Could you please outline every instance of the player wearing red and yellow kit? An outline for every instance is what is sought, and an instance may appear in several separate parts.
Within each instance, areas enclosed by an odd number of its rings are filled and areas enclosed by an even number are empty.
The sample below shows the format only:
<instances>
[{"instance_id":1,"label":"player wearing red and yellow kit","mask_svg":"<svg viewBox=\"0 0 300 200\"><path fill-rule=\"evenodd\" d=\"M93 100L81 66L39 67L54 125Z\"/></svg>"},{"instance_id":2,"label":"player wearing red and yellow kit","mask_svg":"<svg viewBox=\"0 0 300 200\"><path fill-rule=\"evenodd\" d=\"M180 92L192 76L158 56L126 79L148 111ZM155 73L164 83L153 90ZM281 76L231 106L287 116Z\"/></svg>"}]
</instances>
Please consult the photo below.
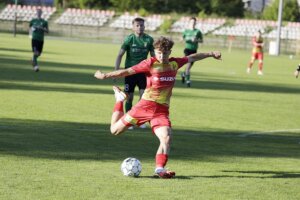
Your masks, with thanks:
<instances>
[{"instance_id":1,"label":"player wearing red and yellow kit","mask_svg":"<svg viewBox=\"0 0 300 200\"><path fill-rule=\"evenodd\" d=\"M262 68L263 70L263 40L262 35L260 31L258 31L256 35L253 37L252 42L253 46L251 59L248 66L247 71L247 73L250 73L252 67L255 60L258 60L259 62L258 69L259 67L258 74L259 75L263 75Z\"/></svg>"},{"instance_id":2,"label":"player wearing red and yellow kit","mask_svg":"<svg viewBox=\"0 0 300 200\"><path fill-rule=\"evenodd\" d=\"M149 122L155 135L157 136L160 142L155 158L156 162L155 175L164 178L171 178L175 176L175 172L169 171L164 168L167 163L170 149L170 142L172 138L171 123L169 119L169 106L173 88L175 83L175 79L178 69L187 63L193 62L210 57L217 59L221 59L221 55L219 52L203 53L194 54L181 58L169 58L174 42L166 37L161 37L154 42L155 53L155 57L149 58L134 66L129 68L107 73L103 73L99 70L95 73L95 77L100 79L124 77L138 73L145 73L147 80L147 86L142 98L129 112L124 115L123 107L123 103L126 99L126 94L117 87L113 87L115 94L116 101L111 120L111 125L110 129L112 134L118 135L125 131L129 126Z\"/></svg>"}]
</instances>

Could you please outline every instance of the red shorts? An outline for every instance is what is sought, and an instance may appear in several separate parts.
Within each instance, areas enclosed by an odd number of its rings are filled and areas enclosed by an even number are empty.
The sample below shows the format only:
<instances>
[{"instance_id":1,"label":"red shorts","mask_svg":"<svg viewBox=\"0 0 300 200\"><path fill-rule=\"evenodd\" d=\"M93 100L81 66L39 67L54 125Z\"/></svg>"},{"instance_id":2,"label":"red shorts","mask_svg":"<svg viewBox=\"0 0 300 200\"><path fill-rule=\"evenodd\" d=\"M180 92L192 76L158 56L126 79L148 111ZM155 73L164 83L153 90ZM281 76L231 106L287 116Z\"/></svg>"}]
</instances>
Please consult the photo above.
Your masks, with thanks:
<instances>
[{"instance_id":1,"label":"red shorts","mask_svg":"<svg viewBox=\"0 0 300 200\"><path fill-rule=\"evenodd\" d=\"M263 60L263 52L258 52L256 53L252 53L252 57L253 57L257 60Z\"/></svg>"},{"instance_id":2,"label":"red shorts","mask_svg":"<svg viewBox=\"0 0 300 200\"><path fill-rule=\"evenodd\" d=\"M136 105L132 107L132 109L121 118L122 122L127 126L130 126L135 125L139 126L147 122L150 122L151 127L153 131L154 132L156 128L163 127L161 126L166 126L171 127L171 123L169 119L169 107L155 102L141 99Z\"/></svg>"}]
</instances>

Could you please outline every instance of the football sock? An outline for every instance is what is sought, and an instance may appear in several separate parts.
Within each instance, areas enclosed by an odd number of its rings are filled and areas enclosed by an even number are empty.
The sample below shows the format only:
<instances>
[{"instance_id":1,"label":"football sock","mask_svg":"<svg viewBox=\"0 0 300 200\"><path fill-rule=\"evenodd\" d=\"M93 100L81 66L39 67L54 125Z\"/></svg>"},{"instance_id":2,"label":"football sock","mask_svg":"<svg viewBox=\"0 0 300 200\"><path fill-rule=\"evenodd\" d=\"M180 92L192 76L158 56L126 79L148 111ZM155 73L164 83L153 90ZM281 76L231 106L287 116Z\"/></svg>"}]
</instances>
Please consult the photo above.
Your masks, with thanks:
<instances>
[{"instance_id":1,"label":"football sock","mask_svg":"<svg viewBox=\"0 0 300 200\"><path fill-rule=\"evenodd\" d=\"M126 100L125 106L125 110L127 113L130 109L131 111L132 106L132 102L127 102Z\"/></svg>"},{"instance_id":2,"label":"football sock","mask_svg":"<svg viewBox=\"0 0 300 200\"><path fill-rule=\"evenodd\" d=\"M118 103L117 101L114 107L113 112L117 112L116 111L120 112L124 112L123 109L123 102L122 101L118 101Z\"/></svg>"},{"instance_id":3,"label":"football sock","mask_svg":"<svg viewBox=\"0 0 300 200\"><path fill-rule=\"evenodd\" d=\"M37 60L38 56L34 55L33 58L33 63L35 67L37 64Z\"/></svg>"},{"instance_id":4,"label":"football sock","mask_svg":"<svg viewBox=\"0 0 300 200\"><path fill-rule=\"evenodd\" d=\"M163 168L166 164L168 160L168 155L166 154L156 154L156 167L159 168Z\"/></svg>"},{"instance_id":5,"label":"football sock","mask_svg":"<svg viewBox=\"0 0 300 200\"><path fill-rule=\"evenodd\" d=\"M186 77L186 81L190 81L190 74L186 74L185 77Z\"/></svg>"},{"instance_id":6,"label":"football sock","mask_svg":"<svg viewBox=\"0 0 300 200\"><path fill-rule=\"evenodd\" d=\"M263 67L263 63L259 63L259 67L258 65L259 69L260 70L262 71Z\"/></svg>"},{"instance_id":7,"label":"football sock","mask_svg":"<svg viewBox=\"0 0 300 200\"><path fill-rule=\"evenodd\" d=\"M251 68L253 64L252 62L249 62L248 68Z\"/></svg>"}]
</instances>

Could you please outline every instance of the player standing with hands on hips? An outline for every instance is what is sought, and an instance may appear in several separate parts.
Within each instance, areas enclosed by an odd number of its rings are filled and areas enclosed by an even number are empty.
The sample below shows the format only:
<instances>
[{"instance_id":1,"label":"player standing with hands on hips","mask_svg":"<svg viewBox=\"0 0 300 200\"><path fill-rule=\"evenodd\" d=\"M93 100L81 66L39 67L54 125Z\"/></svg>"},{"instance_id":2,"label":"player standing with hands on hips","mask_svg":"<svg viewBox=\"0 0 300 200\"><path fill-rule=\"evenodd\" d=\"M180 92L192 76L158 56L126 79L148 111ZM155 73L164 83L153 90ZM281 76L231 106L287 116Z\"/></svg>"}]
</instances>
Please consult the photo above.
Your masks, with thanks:
<instances>
[{"instance_id":1,"label":"player standing with hands on hips","mask_svg":"<svg viewBox=\"0 0 300 200\"><path fill-rule=\"evenodd\" d=\"M253 37L252 42L253 46L251 59L248 66L247 71L248 75L251 71L251 69L255 60L258 60L259 64L258 65L258 69L259 67L257 74L259 75L263 75L263 70L262 72L263 66L263 45L264 45L262 36L261 31L257 31L256 35Z\"/></svg>"},{"instance_id":2,"label":"player standing with hands on hips","mask_svg":"<svg viewBox=\"0 0 300 200\"><path fill-rule=\"evenodd\" d=\"M165 37L161 37L154 42L154 48L155 56L147 59L132 67L107 73L104 73L99 70L93 75L98 79L117 78L130 76L131 75L142 73L146 74L147 80L147 86L141 99L128 113L124 114L123 107L123 102L127 99L127 95L119 88L115 86L113 88L115 95L116 102L113 111L111 122L110 130L113 135L119 135L133 125L139 125L149 121L153 132L158 137L160 144L156 153L155 162L156 160L155 176L163 178L171 178L175 176L175 172L164 169L168 160L172 138L171 123L169 117L169 112L170 100L175 82L177 72L184 64L193 62L210 57L221 60L221 52L200 53L194 54L180 58L169 57L174 44L173 41Z\"/></svg>"},{"instance_id":3,"label":"player standing with hands on hips","mask_svg":"<svg viewBox=\"0 0 300 200\"><path fill-rule=\"evenodd\" d=\"M144 33L145 27L144 23L144 19L140 18L136 18L132 21L132 25L134 33L131 34L126 37L122 45L115 62L115 70L119 70L121 61L123 56L126 52L125 68L131 67L139 63L147 58L149 51L151 56L154 56L153 39L152 37ZM128 112L132 108L132 104L134 96L134 91L136 86L138 86L140 99L146 87L146 79L145 74L133 74L135 75L125 77L125 86L124 90L128 97L125 104L125 111ZM140 126L142 128L146 128L145 123ZM134 128L132 126L130 129Z\"/></svg>"},{"instance_id":4,"label":"player standing with hands on hips","mask_svg":"<svg viewBox=\"0 0 300 200\"><path fill-rule=\"evenodd\" d=\"M29 24L30 30L32 34L32 42L31 40L33 54L32 61L32 65L35 72L38 72L39 70L37 58L41 55L43 49L44 41L44 33L48 33L49 32L48 27L48 23L46 20L42 19L42 11L39 7L39 9L37 9L37 18L32 19Z\"/></svg>"}]
</instances>

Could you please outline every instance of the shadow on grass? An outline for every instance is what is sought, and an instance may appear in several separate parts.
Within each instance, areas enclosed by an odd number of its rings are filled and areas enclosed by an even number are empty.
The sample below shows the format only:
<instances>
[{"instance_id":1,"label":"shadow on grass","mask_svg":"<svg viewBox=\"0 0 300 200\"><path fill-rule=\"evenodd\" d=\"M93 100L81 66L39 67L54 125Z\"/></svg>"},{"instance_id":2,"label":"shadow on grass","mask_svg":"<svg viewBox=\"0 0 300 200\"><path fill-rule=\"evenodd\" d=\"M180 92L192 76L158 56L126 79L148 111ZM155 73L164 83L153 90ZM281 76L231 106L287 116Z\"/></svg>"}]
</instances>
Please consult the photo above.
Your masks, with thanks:
<instances>
[{"instance_id":1,"label":"shadow on grass","mask_svg":"<svg viewBox=\"0 0 300 200\"><path fill-rule=\"evenodd\" d=\"M43 65L41 68L40 72L37 73L33 71L29 61L22 60L9 58L0 58L0 63L6 63L0 66L0 80L5 81L5 84L1 84L1 88L6 89L30 90L45 91L58 91L67 92L90 93L95 93L100 91L96 89L88 88L84 89L73 86L71 85L78 84L86 86L109 85L113 85L113 81L109 79L100 81L93 77L94 73L97 69L107 70L112 68L105 66L70 64L55 63L45 62L47 68L55 67L61 69L83 69L91 72L81 72L59 71L55 70L51 71L43 71ZM51 86L44 84L46 83L52 83L56 85ZM63 86L59 84L70 84L70 86ZM120 83L124 83L120 79ZM42 84L36 84L38 83L44 83ZM23 83L18 83L21 81Z\"/></svg>"},{"instance_id":2,"label":"shadow on grass","mask_svg":"<svg viewBox=\"0 0 300 200\"><path fill-rule=\"evenodd\" d=\"M254 174L252 175L219 175L205 176L207 175L199 176L192 175L188 176L189 175L185 176L179 175L181 176L176 176L173 178L171 179L176 179L185 180L203 178L215 179L226 178L230 178L249 179L253 178L258 179L256 178L264 179L268 179L273 178L271 179L278 178L300 178L300 172L295 172L277 171L221 171L224 173L230 172L231 173L251 174ZM141 175L137 178L146 179L160 179L160 178L152 176L145 176Z\"/></svg>"},{"instance_id":3,"label":"shadow on grass","mask_svg":"<svg viewBox=\"0 0 300 200\"><path fill-rule=\"evenodd\" d=\"M24 49L10 48L0 48L0 51L6 51L15 52L20 53L18 52L25 53L32 53L31 46L31 42L32 41L28 42L28 49ZM57 52L53 52L46 50L47 51L43 51L43 53L52 54L58 54Z\"/></svg>"},{"instance_id":4,"label":"shadow on grass","mask_svg":"<svg viewBox=\"0 0 300 200\"><path fill-rule=\"evenodd\" d=\"M26 50L22 49L10 48L0 48L0 51L6 51L15 52L19 52L32 53L32 50L30 49ZM28 48L30 48L31 47L29 42Z\"/></svg>"},{"instance_id":5,"label":"shadow on grass","mask_svg":"<svg viewBox=\"0 0 300 200\"><path fill-rule=\"evenodd\" d=\"M281 93L286 94L284 93L296 94L300 93L300 89L299 87L297 88L293 86L288 86L290 85L283 86L282 83L278 83L277 85L273 83L271 84L262 83L244 82L239 82L239 80L235 80L234 82L231 80L220 79L216 79L216 77L211 78L213 79L207 80L202 80L200 81L196 80L192 82L192 89L203 89L218 90L239 91L255 92L274 93ZM182 88L186 88L186 84L182 84L177 81L176 86L177 87ZM208 78L206 77L206 79L210 79Z\"/></svg>"},{"instance_id":6,"label":"shadow on grass","mask_svg":"<svg viewBox=\"0 0 300 200\"><path fill-rule=\"evenodd\" d=\"M232 173L249 174L261 175L260 179L261 178L300 178L300 171L296 172L277 171L263 171L265 170L257 171L229 171L225 170L222 172L227 172ZM254 176L252 176L245 176L250 178ZM265 176L266 175L268 176Z\"/></svg>"},{"instance_id":7,"label":"shadow on grass","mask_svg":"<svg viewBox=\"0 0 300 200\"><path fill-rule=\"evenodd\" d=\"M59 159L70 160L68 159L83 160L119 160L130 156L134 156L140 159L153 160L158 144L158 140L152 133L150 129L143 130L139 129L128 131L120 136L114 136L110 134L109 125L105 124L77 123L53 121L30 120L8 119L0 119L0 154L5 155L12 155L38 158ZM176 129L174 132L174 137L171 154L172 160L216 161L221 157L279 157L300 158L299 146L300 136L284 136L260 135L260 137L249 137L245 138L237 137L241 132L217 131L202 130L198 131L191 131Z\"/></svg>"},{"instance_id":8,"label":"shadow on grass","mask_svg":"<svg viewBox=\"0 0 300 200\"><path fill-rule=\"evenodd\" d=\"M76 64L72 64L49 62L41 62L40 73L35 73L33 72L29 59L27 60L0 57L0 61L1 65L0 70L0 79L4 81L10 82L1 87L8 89L36 90L57 91L64 91L69 92L70 88L64 87L56 88L43 85L43 87L30 85L32 83L44 83L67 84L98 85L96 84L107 85L113 85L112 80L106 80L102 81L96 80L93 76L94 72L98 69L105 71L110 71L114 68L107 66L88 65ZM193 88L200 89L220 90L237 91L259 92L274 93L283 93L300 94L300 88L296 88L282 85L272 85L260 83L250 83L219 79L219 81L215 76L213 80L193 81ZM13 83L13 81L29 82L27 84L20 85L22 84ZM78 89L78 91L71 89L71 92L85 92L84 89ZM76 72L72 71L67 71L71 69L85 70L85 72L80 71ZM186 87L178 82L177 80L176 87ZM123 85L123 80L119 80L117 83ZM87 89L86 92L94 92L96 91ZM62 70L66 68L66 71ZM56 68L52 70L51 68Z\"/></svg>"}]
</instances>

